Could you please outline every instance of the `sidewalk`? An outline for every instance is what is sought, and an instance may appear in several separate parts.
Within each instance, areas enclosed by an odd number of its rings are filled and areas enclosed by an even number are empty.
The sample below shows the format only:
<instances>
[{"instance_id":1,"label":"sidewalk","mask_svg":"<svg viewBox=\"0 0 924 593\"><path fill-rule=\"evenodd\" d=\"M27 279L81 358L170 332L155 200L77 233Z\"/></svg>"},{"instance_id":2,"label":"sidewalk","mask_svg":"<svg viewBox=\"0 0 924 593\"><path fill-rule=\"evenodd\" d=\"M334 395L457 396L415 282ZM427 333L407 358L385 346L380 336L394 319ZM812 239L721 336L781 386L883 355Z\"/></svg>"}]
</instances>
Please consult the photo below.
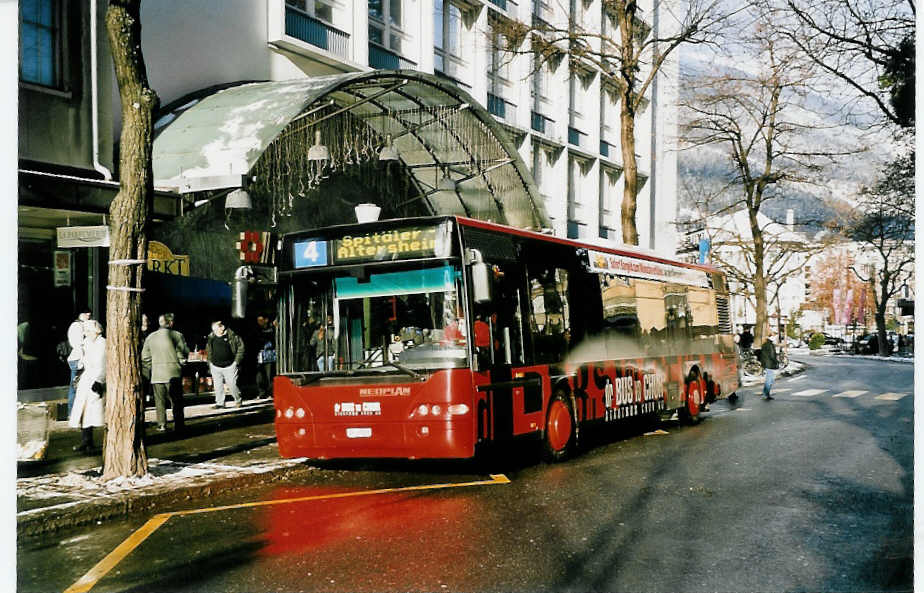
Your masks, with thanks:
<instances>
[{"instance_id":1,"label":"sidewalk","mask_svg":"<svg viewBox=\"0 0 924 593\"><path fill-rule=\"evenodd\" d=\"M153 409L146 412L147 430L145 440L149 463L149 474L144 477L101 482L101 454L87 456L72 452L72 446L79 442L79 431L68 427L66 422L54 422L45 461L19 464L17 484L17 522L19 535L38 534L136 512L157 513L191 501L206 500L212 493L230 488L239 489L286 478L311 469L300 459L291 460L279 458L272 421L274 414L272 399L247 400L241 408L214 409L210 403L186 407L186 429L181 437L169 431L162 433L153 432ZM101 437L98 428L94 437L97 446Z\"/></svg>"},{"instance_id":2,"label":"sidewalk","mask_svg":"<svg viewBox=\"0 0 924 593\"><path fill-rule=\"evenodd\" d=\"M816 350L811 350L807 348L790 349L790 354L794 354L814 356L835 356L841 358L851 358L883 361L910 364L914 364L914 357L913 353L894 353L890 356L886 357L868 354L855 354L849 351L835 350L828 347L823 347Z\"/></svg>"}]
</instances>

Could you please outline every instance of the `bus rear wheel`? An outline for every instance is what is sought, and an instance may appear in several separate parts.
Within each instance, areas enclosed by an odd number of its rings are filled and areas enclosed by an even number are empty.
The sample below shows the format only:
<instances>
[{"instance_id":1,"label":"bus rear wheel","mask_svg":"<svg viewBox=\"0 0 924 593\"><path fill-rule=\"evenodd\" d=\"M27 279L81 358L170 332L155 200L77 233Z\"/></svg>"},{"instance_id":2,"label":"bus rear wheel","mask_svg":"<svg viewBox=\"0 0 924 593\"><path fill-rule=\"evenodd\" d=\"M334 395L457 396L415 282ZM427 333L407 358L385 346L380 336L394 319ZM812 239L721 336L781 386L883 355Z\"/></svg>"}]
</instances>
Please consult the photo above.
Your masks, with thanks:
<instances>
[{"instance_id":1,"label":"bus rear wheel","mask_svg":"<svg viewBox=\"0 0 924 593\"><path fill-rule=\"evenodd\" d=\"M684 407L679 410L679 417L682 422L686 424L695 424L700 420L699 415L704 401L703 390L703 384L698 375L691 376L686 385L686 395Z\"/></svg>"},{"instance_id":2,"label":"bus rear wheel","mask_svg":"<svg viewBox=\"0 0 924 593\"><path fill-rule=\"evenodd\" d=\"M546 461L553 462L563 461L572 454L576 443L576 423L571 398L561 392L556 392L552 397L549 403L543 441L543 456Z\"/></svg>"}]
</instances>

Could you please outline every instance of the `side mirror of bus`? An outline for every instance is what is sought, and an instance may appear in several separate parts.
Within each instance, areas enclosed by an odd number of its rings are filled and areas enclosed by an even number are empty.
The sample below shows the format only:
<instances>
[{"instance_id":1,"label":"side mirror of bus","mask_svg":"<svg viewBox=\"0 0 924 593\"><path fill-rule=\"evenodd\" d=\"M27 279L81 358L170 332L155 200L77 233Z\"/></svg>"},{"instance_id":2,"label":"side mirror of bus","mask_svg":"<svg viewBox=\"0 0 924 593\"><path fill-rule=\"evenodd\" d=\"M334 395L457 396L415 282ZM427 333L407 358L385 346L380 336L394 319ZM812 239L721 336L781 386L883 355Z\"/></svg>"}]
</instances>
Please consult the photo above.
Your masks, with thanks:
<instances>
[{"instance_id":1,"label":"side mirror of bus","mask_svg":"<svg viewBox=\"0 0 924 593\"><path fill-rule=\"evenodd\" d=\"M475 303L483 303L491 301L491 294L490 273L487 264L480 261L471 265L472 275L473 298Z\"/></svg>"}]
</instances>

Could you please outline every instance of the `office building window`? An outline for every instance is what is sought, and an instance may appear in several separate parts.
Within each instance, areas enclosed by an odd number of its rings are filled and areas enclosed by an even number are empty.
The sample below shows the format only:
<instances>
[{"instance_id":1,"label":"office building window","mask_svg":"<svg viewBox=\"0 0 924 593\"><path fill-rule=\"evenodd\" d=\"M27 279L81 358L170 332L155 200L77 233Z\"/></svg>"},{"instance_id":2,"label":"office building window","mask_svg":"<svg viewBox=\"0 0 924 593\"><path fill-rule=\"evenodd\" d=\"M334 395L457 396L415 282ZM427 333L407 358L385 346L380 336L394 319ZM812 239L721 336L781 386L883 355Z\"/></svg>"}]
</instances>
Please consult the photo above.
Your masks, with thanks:
<instances>
[{"instance_id":1,"label":"office building window","mask_svg":"<svg viewBox=\"0 0 924 593\"><path fill-rule=\"evenodd\" d=\"M64 36L62 26L62 4L57 0L21 0L20 5L20 79L24 82L55 88L62 88L64 84L63 67L63 56Z\"/></svg>"},{"instance_id":2,"label":"office building window","mask_svg":"<svg viewBox=\"0 0 924 593\"><path fill-rule=\"evenodd\" d=\"M369 18L369 40L394 52L400 54L403 35L402 30L402 0L369 0L368 4Z\"/></svg>"},{"instance_id":3,"label":"office building window","mask_svg":"<svg viewBox=\"0 0 924 593\"><path fill-rule=\"evenodd\" d=\"M447 0L434 0L434 36L435 58L435 69L449 75L455 72L448 62L463 60L462 43L464 27L463 22L463 13L460 7Z\"/></svg>"},{"instance_id":4,"label":"office building window","mask_svg":"<svg viewBox=\"0 0 924 593\"><path fill-rule=\"evenodd\" d=\"M286 0L286 4L302 11L319 20L325 21L330 24L334 24L333 19L333 6L328 2L321 0Z\"/></svg>"},{"instance_id":5,"label":"office building window","mask_svg":"<svg viewBox=\"0 0 924 593\"><path fill-rule=\"evenodd\" d=\"M492 84L491 86L492 90L497 90L499 82L506 82L510 80L510 63L513 56L507 52L506 39L492 24L490 31L490 41L491 47L489 79Z\"/></svg>"}]
</instances>

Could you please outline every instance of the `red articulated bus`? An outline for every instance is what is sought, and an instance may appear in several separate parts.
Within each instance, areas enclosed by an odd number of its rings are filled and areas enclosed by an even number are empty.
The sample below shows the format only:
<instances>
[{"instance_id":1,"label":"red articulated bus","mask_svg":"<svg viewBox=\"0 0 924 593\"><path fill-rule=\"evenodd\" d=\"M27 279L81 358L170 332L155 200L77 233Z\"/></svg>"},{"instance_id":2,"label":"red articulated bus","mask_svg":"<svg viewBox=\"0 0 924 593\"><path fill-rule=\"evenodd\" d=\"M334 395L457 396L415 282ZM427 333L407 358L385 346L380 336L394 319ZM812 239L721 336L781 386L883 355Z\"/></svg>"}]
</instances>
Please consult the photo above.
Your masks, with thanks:
<instances>
[{"instance_id":1,"label":"red articulated bus","mask_svg":"<svg viewBox=\"0 0 924 593\"><path fill-rule=\"evenodd\" d=\"M644 416L656 419L678 414L682 420L695 421L707 403L734 393L738 387L737 358L729 316L727 286L723 273L712 267L680 263L630 249L610 249L463 217L445 216L351 224L289 234L283 238L279 272L278 374L274 384L277 440L281 456L316 458L471 458L480 445L530 434L541 437L546 458L562 460L575 450L582 427Z\"/></svg>"}]
</instances>

